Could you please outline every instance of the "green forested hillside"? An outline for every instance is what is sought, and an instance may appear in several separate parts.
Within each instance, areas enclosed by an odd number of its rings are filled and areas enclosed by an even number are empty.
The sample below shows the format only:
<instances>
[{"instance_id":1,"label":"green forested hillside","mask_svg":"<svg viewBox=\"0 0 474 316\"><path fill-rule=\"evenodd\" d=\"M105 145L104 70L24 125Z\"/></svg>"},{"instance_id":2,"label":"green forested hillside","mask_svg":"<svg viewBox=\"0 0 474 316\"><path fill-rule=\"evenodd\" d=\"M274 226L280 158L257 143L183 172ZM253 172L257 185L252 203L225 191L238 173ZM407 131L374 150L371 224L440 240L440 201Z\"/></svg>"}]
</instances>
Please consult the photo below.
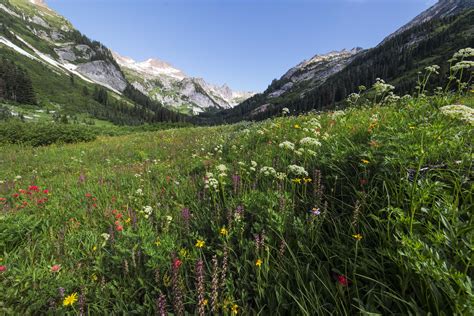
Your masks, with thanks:
<instances>
[{"instance_id":1,"label":"green forested hillside","mask_svg":"<svg viewBox=\"0 0 474 316\"><path fill-rule=\"evenodd\" d=\"M418 25L390 38L376 47L362 52L345 68L328 79L322 84L314 87L304 86L276 98L268 98L270 89L245 101L233 109L222 111L215 116L207 115L201 115L202 121L213 122L233 122L245 119L264 119L280 113L282 108L287 107L294 113L299 113L311 110L319 110L333 108L351 93L357 92L360 85L371 86L377 78L381 78L397 87L396 92L400 94L411 92L417 84L417 72L421 71L427 66L438 63L442 75L432 79L431 87L442 85L446 82L446 74L449 69L448 59L458 50L467 47L474 47L474 10L468 10L459 14L442 19L437 19ZM277 82L273 84L281 85L285 82Z\"/></svg>"}]
</instances>

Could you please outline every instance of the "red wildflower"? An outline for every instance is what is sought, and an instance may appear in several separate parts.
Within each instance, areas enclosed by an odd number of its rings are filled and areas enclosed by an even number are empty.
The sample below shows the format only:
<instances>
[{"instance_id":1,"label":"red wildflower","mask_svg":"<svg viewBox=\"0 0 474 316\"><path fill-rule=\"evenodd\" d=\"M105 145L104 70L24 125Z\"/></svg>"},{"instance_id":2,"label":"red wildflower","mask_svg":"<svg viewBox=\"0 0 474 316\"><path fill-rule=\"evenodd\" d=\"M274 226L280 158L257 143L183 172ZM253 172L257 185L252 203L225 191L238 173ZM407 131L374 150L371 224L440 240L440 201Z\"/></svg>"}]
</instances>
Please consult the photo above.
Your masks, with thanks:
<instances>
[{"instance_id":1,"label":"red wildflower","mask_svg":"<svg viewBox=\"0 0 474 316\"><path fill-rule=\"evenodd\" d=\"M28 190L36 192L40 191L39 190L38 186L33 185L28 187L30 188Z\"/></svg>"},{"instance_id":2,"label":"red wildflower","mask_svg":"<svg viewBox=\"0 0 474 316\"><path fill-rule=\"evenodd\" d=\"M95 208L97 207L97 204L93 203L95 204L92 204L92 207Z\"/></svg>"},{"instance_id":3,"label":"red wildflower","mask_svg":"<svg viewBox=\"0 0 474 316\"><path fill-rule=\"evenodd\" d=\"M123 226L121 225L117 225L116 228L116 230L120 232L121 231L123 231Z\"/></svg>"},{"instance_id":4,"label":"red wildflower","mask_svg":"<svg viewBox=\"0 0 474 316\"><path fill-rule=\"evenodd\" d=\"M115 214L113 215L117 214L118 211L114 209L113 211L112 209L112 214Z\"/></svg>"},{"instance_id":5,"label":"red wildflower","mask_svg":"<svg viewBox=\"0 0 474 316\"><path fill-rule=\"evenodd\" d=\"M18 193L14 193L12 196L15 198L18 198L19 196L19 194Z\"/></svg>"},{"instance_id":6,"label":"red wildflower","mask_svg":"<svg viewBox=\"0 0 474 316\"><path fill-rule=\"evenodd\" d=\"M118 214L114 217L117 219L121 219L123 215L119 213L120 214Z\"/></svg>"},{"instance_id":7,"label":"red wildflower","mask_svg":"<svg viewBox=\"0 0 474 316\"><path fill-rule=\"evenodd\" d=\"M344 286L348 286L348 282L349 284L347 277L343 275L338 275L337 277L337 281L340 285Z\"/></svg>"},{"instance_id":8,"label":"red wildflower","mask_svg":"<svg viewBox=\"0 0 474 316\"><path fill-rule=\"evenodd\" d=\"M45 194L49 194L49 190L48 189L44 189L46 190L43 190L44 195Z\"/></svg>"},{"instance_id":9,"label":"red wildflower","mask_svg":"<svg viewBox=\"0 0 474 316\"><path fill-rule=\"evenodd\" d=\"M57 264L55 266L54 264L51 268L51 272L55 272L53 273L59 272L59 271L61 268L61 266Z\"/></svg>"},{"instance_id":10,"label":"red wildflower","mask_svg":"<svg viewBox=\"0 0 474 316\"><path fill-rule=\"evenodd\" d=\"M1 197L0 199L0 203L2 203L2 204L6 202L6 198Z\"/></svg>"},{"instance_id":11,"label":"red wildflower","mask_svg":"<svg viewBox=\"0 0 474 316\"><path fill-rule=\"evenodd\" d=\"M7 271L7 267L4 265L0 265L0 272L3 272Z\"/></svg>"},{"instance_id":12,"label":"red wildflower","mask_svg":"<svg viewBox=\"0 0 474 316\"><path fill-rule=\"evenodd\" d=\"M90 198L92 197L92 194L91 193L87 193L86 192L85 197Z\"/></svg>"},{"instance_id":13,"label":"red wildflower","mask_svg":"<svg viewBox=\"0 0 474 316\"><path fill-rule=\"evenodd\" d=\"M182 262L180 259L175 259L173 262L173 266L176 270L177 269L181 266Z\"/></svg>"}]
</instances>

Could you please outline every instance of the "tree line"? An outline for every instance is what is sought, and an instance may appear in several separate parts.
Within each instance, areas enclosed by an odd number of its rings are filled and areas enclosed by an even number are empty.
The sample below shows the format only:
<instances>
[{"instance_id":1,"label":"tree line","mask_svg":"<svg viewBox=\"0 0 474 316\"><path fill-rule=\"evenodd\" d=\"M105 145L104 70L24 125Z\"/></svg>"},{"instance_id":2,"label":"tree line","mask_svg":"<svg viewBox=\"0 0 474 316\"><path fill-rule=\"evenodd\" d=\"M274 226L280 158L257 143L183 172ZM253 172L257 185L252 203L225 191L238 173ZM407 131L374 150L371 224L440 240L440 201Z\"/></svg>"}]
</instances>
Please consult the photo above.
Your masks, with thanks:
<instances>
[{"instance_id":1,"label":"tree line","mask_svg":"<svg viewBox=\"0 0 474 316\"><path fill-rule=\"evenodd\" d=\"M8 100L25 104L36 104L37 102L31 79L26 71L17 65L12 61L2 57L0 60L0 100Z\"/></svg>"}]
</instances>

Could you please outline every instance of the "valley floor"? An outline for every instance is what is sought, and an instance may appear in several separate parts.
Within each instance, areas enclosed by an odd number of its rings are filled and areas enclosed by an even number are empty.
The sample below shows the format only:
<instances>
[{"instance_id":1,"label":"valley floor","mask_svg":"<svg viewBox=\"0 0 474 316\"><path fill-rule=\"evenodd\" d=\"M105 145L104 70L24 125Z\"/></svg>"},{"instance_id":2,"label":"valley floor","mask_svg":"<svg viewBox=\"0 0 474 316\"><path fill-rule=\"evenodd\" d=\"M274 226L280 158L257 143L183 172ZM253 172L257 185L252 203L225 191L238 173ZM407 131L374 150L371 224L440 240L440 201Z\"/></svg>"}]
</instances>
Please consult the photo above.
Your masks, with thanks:
<instances>
[{"instance_id":1,"label":"valley floor","mask_svg":"<svg viewBox=\"0 0 474 316\"><path fill-rule=\"evenodd\" d=\"M94 142L33 148L15 145L0 147L0 314L87 313L94 314L209 314L278 314L295 315L376 313L468 315L474 308L472 288L473 267L472 170L472 112L474 97L454 100L467 106L453 109L442 107L455 101L446 97L399 100L391 104L360 107L329 113L277 118L258 123L243 123L226 126L175 129L113 137L100 137Z\"/></svg>"}]
</instances>

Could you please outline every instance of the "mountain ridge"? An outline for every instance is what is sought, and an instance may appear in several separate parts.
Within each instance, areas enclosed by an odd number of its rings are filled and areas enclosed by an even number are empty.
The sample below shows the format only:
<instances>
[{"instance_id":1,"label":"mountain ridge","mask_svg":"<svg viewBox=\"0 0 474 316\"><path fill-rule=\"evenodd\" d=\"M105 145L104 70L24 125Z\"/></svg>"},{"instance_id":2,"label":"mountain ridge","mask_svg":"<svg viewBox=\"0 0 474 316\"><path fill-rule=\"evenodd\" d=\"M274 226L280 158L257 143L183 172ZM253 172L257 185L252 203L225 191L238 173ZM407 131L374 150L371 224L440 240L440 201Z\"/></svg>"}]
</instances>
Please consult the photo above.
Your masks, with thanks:
<instances>
[{"instance_id":1,"label":"mountain ridge","mask_svg":"<svg viewBox=\"0 0 474 316\"><path fill-rule=\"evenodd\" d=\"M404 26L388 36L379 44L373 48L358 51L348 58L342 59L342 63L333 65L333 72L324 77L324 68L308 76L307 80L302 81L295 86L288 77L296 72L292 68L279 79L274 79L265 91L250 98L232 109L221 111L213 116L202 114L200 120L207 123L231 123L243 120L259 120L280 114L283 108L288 108L294 113L333 108L342 101L352 92L357 92L359 86L371 86L377 78L383 78L397 87L396 92L405 93L411 93L416 85L417 72L434 63L438 63L442 66L440 72L445 73L449 70L447 65L443 65L457 50L468 47L474 47L474 1L458 0L442 0L420 14ZM282 93L270 94L283 89ZM320 67L325 64L315 63ZM304 61L298 65L305 65ZM438 85L444 84L437 81Z\"/></svg>"},{"instance_id":2,"label":"mountain ridge","mask_svg":"<svg viewBox=\"0 0 474 316\"><path fill-rule=\"evenodd\" d=\"M255 94L251 92L234 91L227 84L219 85L208 83L205 79L186 75L183 71L162 60L151 58L141 62L138 62L131 58L122 56L117 52L113 52L113 56L124 72L126 76L133 86L143 93L160 102L169 108L177 108L187 113L196 114L211 110L227 109L236 105Z\"/></svg>"}]
</instances>

